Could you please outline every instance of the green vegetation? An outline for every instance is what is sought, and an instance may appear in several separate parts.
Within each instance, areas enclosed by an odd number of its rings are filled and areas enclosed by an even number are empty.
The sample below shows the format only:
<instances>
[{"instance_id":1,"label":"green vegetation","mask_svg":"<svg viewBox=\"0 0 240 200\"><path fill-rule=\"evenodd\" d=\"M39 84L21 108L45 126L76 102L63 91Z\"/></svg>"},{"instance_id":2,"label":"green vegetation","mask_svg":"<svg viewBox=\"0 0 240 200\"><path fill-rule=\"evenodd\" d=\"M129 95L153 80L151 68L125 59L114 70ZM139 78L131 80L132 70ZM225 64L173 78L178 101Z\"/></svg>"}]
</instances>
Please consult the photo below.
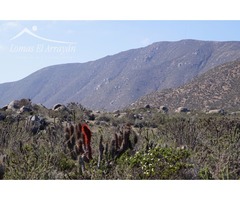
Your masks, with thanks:
<instances>
[{"instance_id":1,"label":"green vegetation","mask_svg":"<svg viewBox=\"0 0 240 200\"><path fill-rule=\"evenodd\" d=\"M31 113L18 113L14 111L0 111L2 118L0 122L0 155L6 155L5 161L0 161L0 168L4 170L4 179L89 179L93 180L110 179L182 179L240 179L240 115L211 115L202 113L180 114L164 114L153 108L130 109L112 113L95 112L88 110L77 104L72 103L66 106L66 109L56 111L35 105ZM77 124L86 120L92 132L91 146L93 158L84 164L84 168L79 159L73 159L65 141L65 128L67 123ZM129 131L131 131L127 145L123 143L126 131L120 124L131 124ZM40 125L35 123L30 116L38 115ZM137 139L132 137L133 133L137 134Z\"/></svg>"}]
</instances>

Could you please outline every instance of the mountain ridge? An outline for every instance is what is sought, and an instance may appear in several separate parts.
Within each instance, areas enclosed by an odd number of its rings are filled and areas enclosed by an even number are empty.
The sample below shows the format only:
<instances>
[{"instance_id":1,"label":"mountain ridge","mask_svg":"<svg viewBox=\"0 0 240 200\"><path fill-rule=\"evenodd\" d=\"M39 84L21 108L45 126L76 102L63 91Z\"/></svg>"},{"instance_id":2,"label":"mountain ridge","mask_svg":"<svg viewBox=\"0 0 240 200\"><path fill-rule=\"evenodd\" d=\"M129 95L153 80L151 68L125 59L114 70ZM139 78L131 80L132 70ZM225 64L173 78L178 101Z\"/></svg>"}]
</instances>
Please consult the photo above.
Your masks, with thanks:
<instances>
[{"instance_id":1,"label":"mountain ridge","mask_svg":"<svg viewBox=\"0 0 240 200\"><path fill-rule=\"evenodd\" d=\"M41 103L48 107L50 107L57 103L66 103L74 101L78 102L89 108L103 110L111 110L120 109L134 102L139 98L154 91L170 88L176 88L188 82L197 75L201 74L218 65L226 62L234 60L240 57L240 42L225 42L192 40L182 40L174 42L157 42L145 47L125 51L112 55L106 56L97 60L84 63L72 63L56 65L44 68L35 72L21 80L15 82L0 84L0 105L2 106L15 99L25 98L29 98L36 102Z\"/></svg>"},{"instance_id":2,"label":"mountain ridge","mask_svg":"<svg viewBox=\"0 0 240 200\"><path fill-rule=\"evenodd\" d=\"M141 98L131 105L134 107L142 107L146 104L150 104L154 107L158 107L162 105L166 106L172 111L176 110L179 107L186 107L191 109L189 110L196 110L201 111L215 109L223 109L235 111L240 109L240 90L238 84L240 81L240 59L237 60L220 65L195 78L188 83L178 88L172 89L168 89L151 93Z\"/></svg>"}]
</instances>

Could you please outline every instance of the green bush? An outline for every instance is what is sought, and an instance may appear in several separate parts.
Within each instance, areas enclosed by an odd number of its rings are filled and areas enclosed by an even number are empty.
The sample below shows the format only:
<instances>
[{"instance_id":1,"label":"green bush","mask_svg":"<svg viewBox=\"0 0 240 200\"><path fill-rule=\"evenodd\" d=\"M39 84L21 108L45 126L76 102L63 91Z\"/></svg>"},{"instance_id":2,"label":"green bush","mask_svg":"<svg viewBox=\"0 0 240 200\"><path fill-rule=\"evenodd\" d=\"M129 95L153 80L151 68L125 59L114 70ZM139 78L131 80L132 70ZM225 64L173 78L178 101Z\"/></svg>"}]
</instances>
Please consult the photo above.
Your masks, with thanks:
<instances>
[{"instance_id":1,"label":"green bush","mask_svg":"<svg viewBox=\"0 0 240 200\"><path fill-rule=\"evenodd\" d=\"M187 150L178 149L170 148L154 147L156 148L151 149L147 152L141 151L136 153L133 157L126 154L117 161L118 165L126 166L129 177L134 177L140 179L184 179L184 171L193 167L193 164L188 163L188 159L191 153Z\"/></svg>"}]
</instances>

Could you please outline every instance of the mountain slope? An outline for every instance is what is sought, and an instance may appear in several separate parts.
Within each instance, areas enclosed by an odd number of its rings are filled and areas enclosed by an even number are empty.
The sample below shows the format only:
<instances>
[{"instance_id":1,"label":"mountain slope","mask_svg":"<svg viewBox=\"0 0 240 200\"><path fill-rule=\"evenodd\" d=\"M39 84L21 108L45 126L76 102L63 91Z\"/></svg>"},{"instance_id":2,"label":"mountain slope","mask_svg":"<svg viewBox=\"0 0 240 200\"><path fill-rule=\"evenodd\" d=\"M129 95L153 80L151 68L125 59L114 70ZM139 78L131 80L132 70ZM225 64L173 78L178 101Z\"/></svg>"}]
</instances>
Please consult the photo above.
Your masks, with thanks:
<instances>
[{"instance_id":1,"label":"mountain slope","mask_svg":"<svg viewBox=\"0 0 240 200\"><path fill-rule=\"evenodd\" d=\"M38 102L47 106L51 106L56 103L65 103L73 101L79 102L85 106L94 109L103 109L112 110L122 108L137 100L139 98L154 91L161 90L167 88L175 88L188 82L195 76L203 73L217 65L237 59L240 55L240 42L219 42L188 40L182 40L175 42L158 42L143 48L135 49L123 52L94 61L83 63L64 64L48 67L38 71L19 81L11 83L0 84L0 105L2 106L8 103L12 100L22 98L31 98L34 102Z\"/></svg>"},{"instance_id":2,"label":"mountain slope","mask_svg":"<svg viewBox=\"0 0 240 200\"><path fill-rule=\"evenodd\" d=\"M214 109L219 108L223 108L229 110L236 110L240 108L240 89L239 85L240 81L240 60L227 63L214 68L210 70L199 77L195 79L189 83L176 89L167 89L160 92L155 92L145 96L141 98L135 103L134 102L134 107L141 107L146 104L150 104L154 106L164 105L168 106L171 110L175 110L176 108L181 106L197 110L202 110L206 108Z\"/></svg>"}]
</instances>

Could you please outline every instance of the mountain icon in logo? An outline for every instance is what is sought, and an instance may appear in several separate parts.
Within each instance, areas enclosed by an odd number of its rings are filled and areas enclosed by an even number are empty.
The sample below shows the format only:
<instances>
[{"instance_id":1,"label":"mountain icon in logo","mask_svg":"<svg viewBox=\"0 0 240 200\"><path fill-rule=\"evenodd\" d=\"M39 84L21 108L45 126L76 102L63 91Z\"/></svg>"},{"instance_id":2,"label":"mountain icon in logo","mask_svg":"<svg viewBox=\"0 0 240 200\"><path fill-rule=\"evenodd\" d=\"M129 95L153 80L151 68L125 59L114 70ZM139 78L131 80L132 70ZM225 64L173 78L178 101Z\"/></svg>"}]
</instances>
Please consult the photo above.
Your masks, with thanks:
<instances>
[{"instance_id":1,"label":"mountain icon in logo","mask_svg":"<svg viewBox=\"0 0 240 200\"><path fill-rule=\"evenodd\" d=\"M34 33L27 28L24 28L23 30L9 40L12 41L18 38L24 34L27 34L38 39L45 41L54 43L69 44L77 44L73 42L60 41L56 40L54 40L42 37ZM33 26L32 29L33 31L37 31L37 26Z\"/></svg>"}]
</instances>

